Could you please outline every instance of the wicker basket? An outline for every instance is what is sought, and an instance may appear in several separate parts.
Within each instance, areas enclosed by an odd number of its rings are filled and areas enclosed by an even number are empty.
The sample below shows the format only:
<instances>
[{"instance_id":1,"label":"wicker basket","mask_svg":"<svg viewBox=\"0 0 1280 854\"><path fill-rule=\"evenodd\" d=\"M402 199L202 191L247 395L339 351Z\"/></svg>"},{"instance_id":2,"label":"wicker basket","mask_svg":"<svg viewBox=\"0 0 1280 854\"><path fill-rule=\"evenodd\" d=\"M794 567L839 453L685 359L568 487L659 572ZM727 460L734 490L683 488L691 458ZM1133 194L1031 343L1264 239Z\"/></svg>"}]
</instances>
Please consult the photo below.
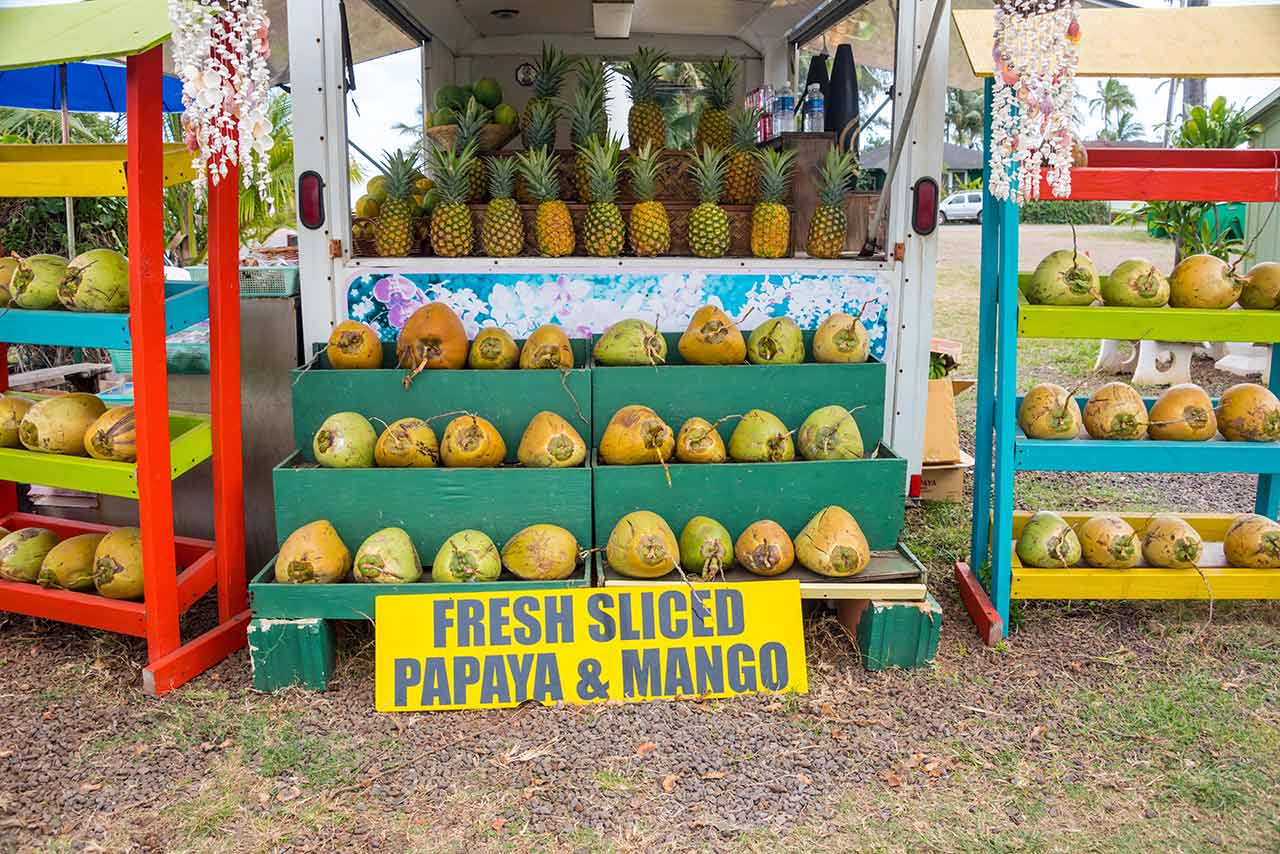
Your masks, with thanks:
<instances>
[{"instance_id":1,"label":"wicker basket","mask_svg":"<svg viewBox=\"0 0 1280 854\"><path fill-rule=\"evenodd\" d=\"M478 151L484 153L499 151L520 133L518 126L493 123L483 125L479 138ZM458 125L450 124L425 129L425 134L435 145L451 149L458 138Z\"/></svg>"}]
</instances>

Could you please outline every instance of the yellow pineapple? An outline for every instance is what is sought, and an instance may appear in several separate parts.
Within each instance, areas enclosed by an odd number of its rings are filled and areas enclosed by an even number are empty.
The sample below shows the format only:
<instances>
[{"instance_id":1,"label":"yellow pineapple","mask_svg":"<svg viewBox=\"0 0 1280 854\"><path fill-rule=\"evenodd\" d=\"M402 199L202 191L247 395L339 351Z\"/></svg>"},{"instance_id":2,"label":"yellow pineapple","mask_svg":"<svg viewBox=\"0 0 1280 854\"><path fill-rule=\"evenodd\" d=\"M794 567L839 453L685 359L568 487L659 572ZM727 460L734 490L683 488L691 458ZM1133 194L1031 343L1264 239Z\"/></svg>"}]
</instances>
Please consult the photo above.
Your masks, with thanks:
<instances>
[{"instance_id":1,"label":"yellow pineapple","mask_svg":"<svg viewBox=\"0 0 1280 854\"><path fill-rule=\"evenodd\" d=\"M641 47L634 56L621 66L620 73L624 76L632 104L628 117L628 135L630 148L638 150L647 141L654 149L664 149L666 144L667 123L661 107L658 102L661 66L668 61L668 55L662 51Z\"/></svg>"},{"instance_id":2,"label":"yellow pineapple","mask_svg":"<svg viewBox=\"0 0 1280 854\"><path fill-rule=\"evenodd\" d=\"M446 257L470 256L474 242L474 227L468 202L471 165L475 155L475 145L473 143L459 150L439 146L432 148L429 160L438 200L432 211L430 230L431 246L436 255Z\"/></svg>"},{"instance_id":3,"label":"yellow pineapple","mask_svg":"<svg viewBox=\"0 0 1280 854\"><path fill-rule=\"evenodd\" d=\"M612 257L620 254L625 240L625 224L616 203L619 170L620 142L612 137L603 143L598 136L593 135L577 151L578 159L586 162L592 201L585 214L582 226L585 254L597 257Z\"/></svg>"},{"instance_id":4,"label":"yellow pineapple","mask_svg":"<svg viewBox=\"0 0 1280 854\"><path fill-rule=\"evenodd\" d=\"M698 71L702 84L701 93L705 100L699 117L695 138L695 149L700 149L705 145L712 145L719 148L728 148L732 141L728 111L736 93L738 77L738 66L734 59L726 53L718 60L699 64Z\"/></svg>"},{"instance_id":5,"label":"yellow pineapple","mask_svg":"<svg viewBox=\"0 0 1280 854\"><path fill-rule=\"evenodd\" d=\"M544 42L542 45L540 58L534 64L533 96L526 105L521 124L523 142L527 149L539 147L540 143L530 137L529 128L534 109L540 104L552 104L559 96L566 76L572 65L570 58L561 50Z\"/></svg>"},{"instance_id":6,"label":"yellow pineapple","mask_svg":"<svg viewBox=\"0 0 1280 854\"><path fill-rule=\"evenodd\" d=\"M458 134L455 145L458 150L462 150L473 143L478 153L482 129L492 116L492 112L479 104L475 98L470 98L465 111L457 117ZM469 201L483 201L486 186L485 159L476 155L472 160L468 175Z\"/></svg>"},{"instance_id":7,"label":"yellow pineapple","mask_svg":"<svg viewBox=\"0 0 1280 854\"><path fill-rule=\"evenodd\" d=\"M375 222L375 243L378 257L404 257L409 255L413 242L413 222L416 212L411 198L414 188L415 173L418 165L418 155L416 151L398 150L392 153L384 152L384 160L376 165L384 178L385 199L381 202Z\"/></svg>"},{"instance_id":8,"label":"yellow pineapple","mask_svg":"<svg viewBox=\"0 0 1280 854\"><path fill-rule=\"evenodd\" d=\"M829 259L838 257L844 250L847 227L847 215L845 211L845 197L846 189L856 171L856 161L854 152L843 152L834 146L829 149L819 170L819 178L821 186L820 203L810 220L806 243L806 252L812 257Z\"/></svg>"},{"instance_id":9,"label":"yellow pineapple","mask_svg":"<svg viewBox=\"0 0 1280 854\"><path fill-rule=\"evenodd\" d=\"M796 154L795 150L779 150L767 149L758 153L760 165L760 200L754 207L752 218L751 243L753 256L764 258L780 258L787 254L790 243L790 213L784 202Z\"/></svg>"},{"instance_id":10,"label":"yellow pineapple","mask_svg":"<svg viewBox=\"0 0 1280 854\"><path fill-rule=\"evenodd\" d=\"M732 152L729 157L725 178L724 201L730 204L752 204L757 200L759 189L759 161L755 155L759 121L764 111L757 108L738 108L731 113L729 119L732 131Z\"/></svg>"},{"instance_id":11,"label":"yellow pineapple","mask_svg":"<svg viewBox=\"0 0 1280 854\"><path fill-rule=\"evenodd\" d=\"M707 146L692 155L689 173L695 184L700 202L688 215L688 245L693 254L702 257L718 258L725 255L730 245L729 223L727 215L718 203L722 190L726 168L726 155L724 151L713 146Z\"/></svg>"},{"instance_id":12,"label":"yellow pineapple","mask_svg":"<svg viewBox=\"0 0 1280 854\"><path fill-rule=\"evenodd\" d=\"M517 163L514 157L490 157L488 168L490 200L486 205L481 230L481 240L485 254L497 257L512 257L520 254L524 245L525 235L522 214L513 196L514 179Z\"/></svg>"},{"instance_id":13,"label":"yellow pineapple","mask_svg":"<svg viewBox=\"0 0 1280 854\"><path fill-rule=\"evenodd\" d=\"M518 153L518 169L531 195L538 203L535 213L535 240L540 254L551 257L562 257L572 254L575 244L575 234L572 218L566 204L559 199L559 159L546 148L537 148Z\"/></svg>"},{"instance_id":14,"label":"yellow pineapple","mask_svg":"<svg viewBox=\"0 0 1280 854\"><path fill-rule=\"evenodd\" d=\"M636 201L630 212L628 235L632 251L638 256L649 257L665 254L670 249L670 228L668 214L662 202L655 200L664 167L661 161L662 151L646 143L630 155L627 166L630 177L630 187Z\"/></svg>"},{"instance_id":15,"label":"yellow pineapple","mask_svg":"<svg viewBox=\"0 0 1280 854\"><path fill-rule=\"evenodd\" d=\"M557 132L557 124L561 115L561 107L556 101L546 101L535 105L529 112L529 118L525 133L527 150L540 149L550 151L554 149ZM517 169L516 196L520 202L531 203L535 200L526 185L521 171Z\"/></svg>"}]
</instances>

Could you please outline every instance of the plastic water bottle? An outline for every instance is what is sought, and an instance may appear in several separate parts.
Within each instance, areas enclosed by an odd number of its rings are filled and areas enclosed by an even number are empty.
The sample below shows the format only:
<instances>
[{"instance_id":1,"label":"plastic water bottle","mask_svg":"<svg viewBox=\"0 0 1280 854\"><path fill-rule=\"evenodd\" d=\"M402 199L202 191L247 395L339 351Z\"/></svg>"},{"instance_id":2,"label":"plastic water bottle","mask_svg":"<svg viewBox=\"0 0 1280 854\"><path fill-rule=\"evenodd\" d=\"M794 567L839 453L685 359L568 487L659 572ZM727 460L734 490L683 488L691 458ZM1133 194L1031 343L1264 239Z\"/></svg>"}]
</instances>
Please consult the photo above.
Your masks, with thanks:
<instances>
[{"instance_id":1,"label":"plastic water bottle","mask_svg":"<svg viewBox=\"0 0 1280 854\"><path fill-rule=\"evenodd\" d=\"M788 87L779 91L774 103L774 130L776 134L795 132L795 95Z\"/></svg>"},{"instance_id":2,"label":"plastic water bottle","mask_svg":"<svg viewBox=\"0 0 1280 854\"><path fill-rule=\"evenodd\" d=\"M825 101L820 86L815 83L809 85L805 98L804 113L804 131L811 133L825 131Z\"/></svg>"}]
</instances>

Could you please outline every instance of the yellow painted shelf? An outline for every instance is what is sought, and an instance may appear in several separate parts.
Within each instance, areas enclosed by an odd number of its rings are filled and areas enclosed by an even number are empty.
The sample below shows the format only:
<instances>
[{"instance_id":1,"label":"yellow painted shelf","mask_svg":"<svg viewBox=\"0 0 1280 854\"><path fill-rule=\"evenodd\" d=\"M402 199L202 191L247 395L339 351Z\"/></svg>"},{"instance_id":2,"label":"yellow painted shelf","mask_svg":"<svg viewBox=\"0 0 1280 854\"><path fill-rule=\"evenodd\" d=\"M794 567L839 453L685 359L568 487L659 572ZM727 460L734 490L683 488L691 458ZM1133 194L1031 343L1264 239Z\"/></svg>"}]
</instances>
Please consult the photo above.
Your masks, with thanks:
<instances>
[{"instance_id":1,"label":"yellow painted shelf","mask_svg":"<svg viewBox=\"0 0 1280 854\"><path fill-rule=\"evenodd\" d=\"M1205 578L1193 569L1166 569L1141 565L1131 569L1101 569L1079 566L1045 569L1024 567L1012 547L1011 599L1075 600L1207 600L1206 581L1214 599L1280 599L1280 569L1253 569L1228 566L1221 542L1235 515L1176 513L1200 533L1205 543L1201 568ZM1152 514L1119 514L1142 535ZM1018 512L1014 514L1013 531L1015 542L1032 513ZM1060 513L1068 524L1076 526L1096 513Z\"/></svg>"},{"instance_id":2,"label":"yellow painted shelf","mask_svg":"<svg viewBox=\"0 0 1280 854\"><path fill-rule=\"evenodd\" d=\"M98 197L127 195L126 164L126 145L120 144L34 145L0 145L0 197ZM183 143L171 143L164 146L164 186L170 186L190 182L195 178L191 154Z\"/></svg>"}]
</instances>

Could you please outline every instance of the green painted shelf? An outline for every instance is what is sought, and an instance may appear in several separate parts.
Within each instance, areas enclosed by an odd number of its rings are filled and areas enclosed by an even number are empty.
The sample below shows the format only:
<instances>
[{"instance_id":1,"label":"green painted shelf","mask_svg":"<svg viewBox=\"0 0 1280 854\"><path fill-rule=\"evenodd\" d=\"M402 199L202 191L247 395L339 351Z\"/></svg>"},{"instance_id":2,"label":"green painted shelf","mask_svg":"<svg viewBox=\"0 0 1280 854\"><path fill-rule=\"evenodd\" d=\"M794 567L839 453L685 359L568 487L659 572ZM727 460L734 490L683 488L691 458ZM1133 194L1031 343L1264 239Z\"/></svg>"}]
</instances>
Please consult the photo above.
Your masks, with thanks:
<instances>
[{"instance_id":1,"label":"green painted shelf","mask_svg":"<svg viewBox=\"0 0 1280 854\"><path fill-rule=\"evenodd\" d=\"M25 449L0 448L0 480L5 480L128 498L138 498L137 464L34 452ZM169 419L171 477L175 479L212 455L212 434L210 421L202 416L171 413Z\"/></svg>"}]
</instances>

